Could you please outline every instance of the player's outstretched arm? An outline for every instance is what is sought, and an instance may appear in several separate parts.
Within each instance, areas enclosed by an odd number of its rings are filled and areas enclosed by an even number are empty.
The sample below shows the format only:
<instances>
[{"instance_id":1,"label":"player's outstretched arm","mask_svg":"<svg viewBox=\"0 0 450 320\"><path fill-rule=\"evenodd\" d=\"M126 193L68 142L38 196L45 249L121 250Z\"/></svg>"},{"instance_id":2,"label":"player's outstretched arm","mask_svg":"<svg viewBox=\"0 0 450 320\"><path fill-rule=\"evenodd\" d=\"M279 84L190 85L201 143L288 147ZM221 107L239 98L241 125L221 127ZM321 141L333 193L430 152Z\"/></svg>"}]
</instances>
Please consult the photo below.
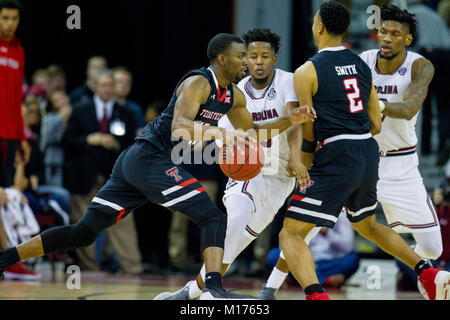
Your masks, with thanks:
<instances>
[{"instance_id":1,"label":"player's outstretched arm","mask_svg":"<svg viewBox=\"0 0 450 320\"><path fill-rule=\"evenodd\" d=\"M383 114L389 117L410 120L416 115L423 103L427 95L429 85L434 75L434 66L429 60L422 58L417 60L412 64L411 76L412 80L406 91L402 102L391 103L389 102L384 102L385 107L383 111Z\"/></svg>"},{"instance_id":2,"label":"player's outstretched arm","mask_svg":"<svg viewBox=\"0 0 450 320\"><path fill-rule=\"evenodd\" d=\"M287 112L289 116L281 117L269 123L258 125L254 123L251 115L247 109L245 96L240 89L234 86L234 104L232 109L227 114L228 118L235 128L241 129L245 131L252 129L258 141L262 141L270 139L286 130L293 124L300 124L310 119L315 119L315 112L306 106L298 107L298 103L292 102L296 105L287 106Z\"/></svg>"},{"instance_id":3,"label":"player's outstretched arm","mask_svg":"<svg viewBox=\"0 0 450 320\"><path fill-rule=\"evenodd\" d=\"M370 93L368 104L368 112L369 120L371 124L372 128L371 132L370 132L373 136L381 132L381 118L379 102L377 93L372 83L371 95Z\"/></svg>"}]
</instances>

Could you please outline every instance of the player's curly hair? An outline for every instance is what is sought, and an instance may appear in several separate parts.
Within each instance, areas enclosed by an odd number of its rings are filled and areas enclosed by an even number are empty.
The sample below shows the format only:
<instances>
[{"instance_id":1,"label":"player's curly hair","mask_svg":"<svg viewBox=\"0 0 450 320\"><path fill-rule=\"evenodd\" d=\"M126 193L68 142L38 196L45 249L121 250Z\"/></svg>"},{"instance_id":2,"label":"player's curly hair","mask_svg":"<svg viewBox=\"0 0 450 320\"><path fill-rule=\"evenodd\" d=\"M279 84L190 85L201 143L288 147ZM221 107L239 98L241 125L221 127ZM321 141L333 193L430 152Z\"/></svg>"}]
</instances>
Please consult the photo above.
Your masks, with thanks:
<instances>
[{"instance_id":1,"label":"player's curly hair","mask_svg":"<svg viewBox=\"0 0 450 320\"><path fill-rule=\"evenodd\" d=\"M329 1L320 5L319 14L320 18L326 29L329 33L337 35L342 35L347 29L350 23L350 14L347 8L342 4L336 1Z\"/></svg>"},{"instance_id":2,"label":"player's curly hair","mask_svg":"<svg viewBox=\"0 0 450 320\"><path fill-rule=\"evenodd\" d=\"M280 48L280 43L281 37L278 35L274 33L269 29L263 28L255 28L251 30L250 30L245 34L241 37L243 38L245 42L247 47L252 42L263 42L270 43L272 49L275 54L277 54Z\"/></svg>"},{"instance_id":3,"label":"player's curly hair","mask_svg":"<svg viewBox=\"0 0 450 320\"><path fill-rule=\"evenodd\" d=\"M415 14L410 13L406 10L402 10L398 7L394 5L383 5L381 9L381 21L390 21L388 20L396 21L402 23L408 24L410 33L411 33L414 39L416 39L417 27L417 22L415 18Z\"/></svg>"}]
</instances>

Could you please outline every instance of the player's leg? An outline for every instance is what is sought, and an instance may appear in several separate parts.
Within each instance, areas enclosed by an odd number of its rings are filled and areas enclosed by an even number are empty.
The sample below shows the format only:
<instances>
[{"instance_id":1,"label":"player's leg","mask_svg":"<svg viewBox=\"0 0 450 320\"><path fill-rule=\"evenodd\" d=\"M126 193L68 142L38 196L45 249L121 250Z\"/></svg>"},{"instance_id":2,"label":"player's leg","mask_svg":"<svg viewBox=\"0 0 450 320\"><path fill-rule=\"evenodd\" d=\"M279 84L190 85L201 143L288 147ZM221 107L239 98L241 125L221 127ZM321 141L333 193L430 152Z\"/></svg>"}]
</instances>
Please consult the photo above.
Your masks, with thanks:
<instances>
[{"instance_id":1,"label":"player's leg","mask_svg":"<svg viewBox=\"0 0 450 320\"><path fill-rule=\"evenodd\" d=\"M246 228L251 217L254 213L254 206L250 199L237 195L231 194L224 199L224 203L227 213L227 226L224 249L224 254L222 268L222 274L224 276L229 267L236 258L252 241L256 239L257 235L246 230ZM197 282L200 286L204 285L203 281L205 273L205 269L203 265L202 269L197 278Z\"/></svg>"},{"instance_id":2,"label":"player's leg","mask_svg":"<svg viewBox=\"0 0 450 320\"><path fill-rule=\"evenodd\" d=\"M415 250L420 256L426 259L436 259L442 254L442 239L440 231L439 221L430 198L423 184L423 180L417 168L418 162L417 154L394 157L382 157L380 160L380 179L377 185L377 196L378 200L382 205L385 216L389 226L395 231L399 233L412 233L417 243Z\"/></svg>"},{"instance_id":3,"label":"player's leg","mask_svg":"<svg viewBox=\"0 0 450 320\"><path fill-rule=\"evenodd\" d=\"M450 280L450 273L441 271L441 272L431 266L416 253L403 239L399 234L389 227L378 223L375 218L376 198L378 171L378 164L375 160L370 149L371 145L367 145L358 153L362 156L366 167L364 179L360 186L350 197L347 204L349 208L348 213L348 217L351 222L354 229L363 237L375 243L381 249L399 260L412 269L416 271L420 282L424 287L426 292L431 299L442 298L445 294L445 282Z\"/></svg>"},{"instance_id":4,"label":"player's leg","mask_svg":"<svg viewBox=\"0 0 450 320\"><path fill-rule=\"evenodd\" d=\"M363 237L370 241L374 242L381 249L387 253L397 258L411 268L414 269L417 264L423 259L407 244L399 234L388 227L377 222L374 215L371 215L358 222L353 222L352 225L355 230Z\"/></svg>"},{"instance_id":5,"label":"player's leg","mask_svg":"<svg viewBox=\"0 0 450 320\"><path fill-rule=\"evenodd\" d=\"M305 290L306 295L312 294L308 291L311 289L315 290L317 285L319 284L315 271L315 266L313 257L309 248L304 240L307 234L313 229L315 225L307 222L301 221L286 217L284 220L283 227L279 235L281 247L287 262L289 268L296 279Z\"/></svg>"},{"instance_id":6,"label":"player's leg","mask_svg":"<svg viewBox=\"0 0 450 320\"><path fill-rule=\"evenodd\" d=\"M205 297L214 298L242 298L242 296L225 291L222 286L222 278L221 274L224 243L227 221L226 214L219 210L209 197L199 181L184 169L175 165L172 161L170 155L155 149L150 143L143 141L138 141L133 149L128 152L132 155L124 163L127 169L124 173L126 180L144 194L148 200L166 207L172 211L179 211L197 224L201 229L201 248L206 269L206 281L203 293ZM138 167L133 159L141 159Z\"/></svg>"},{"instance_id":7,"label":"player's leg","mask_svg":"<svg viewBox=\"0 0 450 320\"><path fill-rule=\"evenodd\" d=\"M289 273L289 268L287 264L286 259L282 251L280 249L280 254L276 264L273 268L266 283L263 286L261 290L258 295L258 298L264 300L275 300L275 295L284 282ZM309 245L310 240L315 237L318 233L322 227L314 227L306 236L304 240L307 245Z\"/></svg>"},{"instance_id":8,"label":"player's leg","mask_svg":"<svg viewBox=\"0 0 450 320\"><path fill-rule=\"evenodd\" d=\"M75 224L51 228L36 236L24 243L16 247L10 248L0 253L0 272L11 265L20 261L44 255L55 251L70 250L90 245L94 242L98 234L120 220L136 207L143 203L145 200L139 192L121 180L117 174L120 173L120 166L124 156L123 152L115 164L112 176L105 185L99 192L80 221Z\"/></svg>"},{"instance_id":9,"label":"player's leg","mask_svg":"<svg viewBox=\"0 0 450 320\"><path fill-rule=\"evenodd\" d=\"M443 250L442 237L440 229L428 232L416 232L412 233L413 236L416 242L415 252L420 256L425 259L437 260L441 255Z\"/></svg>"}]
</instances>

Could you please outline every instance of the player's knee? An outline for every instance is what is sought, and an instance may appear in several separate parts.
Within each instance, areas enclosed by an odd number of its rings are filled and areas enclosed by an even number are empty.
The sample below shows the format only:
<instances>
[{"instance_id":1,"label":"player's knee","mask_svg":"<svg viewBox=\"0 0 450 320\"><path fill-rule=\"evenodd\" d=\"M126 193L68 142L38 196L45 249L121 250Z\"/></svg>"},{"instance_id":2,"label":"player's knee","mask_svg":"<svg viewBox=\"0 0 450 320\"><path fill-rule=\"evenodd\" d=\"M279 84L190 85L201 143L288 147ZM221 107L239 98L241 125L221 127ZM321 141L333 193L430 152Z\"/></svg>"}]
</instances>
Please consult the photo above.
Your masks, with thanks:
<instances>
[{"instance_id":1,"label":"player's knee","mask_svg":"<svg viewBox=\"0 0 450 320\"><path fill-rule=\"evenodd\" d=\"M216 207L213 208L209 210L205 211L204 210L200 218L197 222L198 223L200 227L204 227L206 225L212 224L216 224L222 226L226 229L227 221L227 217L225 213L220 210Z\"/></svg>"},{"instance_id":2,"label":"player's knee","mask_svg":"<svg viewBox=\"0 0 450 320\"><path fill-rule=\"evenodd\" d=\"M417 254L426 259L437 260L441 255L443 251L442 242L438 241L433 242L423 243L417 244L417 245L415 250Z\"/></svg>"},{"instance_id":3,"label":"player's knee","mask_svg":"<svg viewBox=\"0 0 450 320\"><path fill-rule=\"evenodd\" d=\"M49 253L61 250L72 250L80 247L84 247L92 244L95 240L98 234L92 230L84 223L81 221L75 224L51 228L45 231L41 235L43 248L45 253Z\"/></svg>"},{"instance_id":4,"label":"player's knee","mask_svg":"<svg viewBox=\"0 0 450 320\"><path fill-rule=\"evenodd\" d=\"M69 235L75 247L85 247L90 245L94 243L98 235L99 234L95 232L84 223L80 221L80 222L70 226L72 227L71 231Z\"/></svg>"},{"instance_id":5,"label":"player's knee","mask_svg":"<svg viewBox=\"0 0 450 320\"><path fill-rule=\"evenodd\" d=\"M314 226L308 223L300 221L294 219L286 218L284 221L282 230L281 230L279 235L280 239L280 241L284 241L292 237L300 237L304 239Z\"/></svg>"}]
</instances>

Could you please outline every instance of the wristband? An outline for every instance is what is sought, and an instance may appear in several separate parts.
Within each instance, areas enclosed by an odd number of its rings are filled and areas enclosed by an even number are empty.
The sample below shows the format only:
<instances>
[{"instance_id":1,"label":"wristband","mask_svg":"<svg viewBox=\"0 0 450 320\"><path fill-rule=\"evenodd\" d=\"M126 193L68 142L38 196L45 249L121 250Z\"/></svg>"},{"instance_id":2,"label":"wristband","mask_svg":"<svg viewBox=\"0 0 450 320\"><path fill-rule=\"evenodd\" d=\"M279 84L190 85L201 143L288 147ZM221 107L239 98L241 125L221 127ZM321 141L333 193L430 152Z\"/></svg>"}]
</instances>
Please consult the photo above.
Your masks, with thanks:
<instances>
[{"instance_id":1,"label":"wristband","mask_svg":"<svg viewBox=\"0 0 450 320\"><path fill-rule=\"evenodd\" d=\"M379 100L379 102L380 112L381 112L385 109L385 105L383 101Z\"/></svg>"},{"instance_id":2,"label":"wristband","mask_svg":"<svg viewBox=\"0 0 450 320\"><path fill-rule=\"evenodd\" d=\"M302 151L308 153L314 153L316 149L316 145L317 145L316 141L309 141L305 139L303 139L302 146Z\"/></svg>"}]
</instances>

